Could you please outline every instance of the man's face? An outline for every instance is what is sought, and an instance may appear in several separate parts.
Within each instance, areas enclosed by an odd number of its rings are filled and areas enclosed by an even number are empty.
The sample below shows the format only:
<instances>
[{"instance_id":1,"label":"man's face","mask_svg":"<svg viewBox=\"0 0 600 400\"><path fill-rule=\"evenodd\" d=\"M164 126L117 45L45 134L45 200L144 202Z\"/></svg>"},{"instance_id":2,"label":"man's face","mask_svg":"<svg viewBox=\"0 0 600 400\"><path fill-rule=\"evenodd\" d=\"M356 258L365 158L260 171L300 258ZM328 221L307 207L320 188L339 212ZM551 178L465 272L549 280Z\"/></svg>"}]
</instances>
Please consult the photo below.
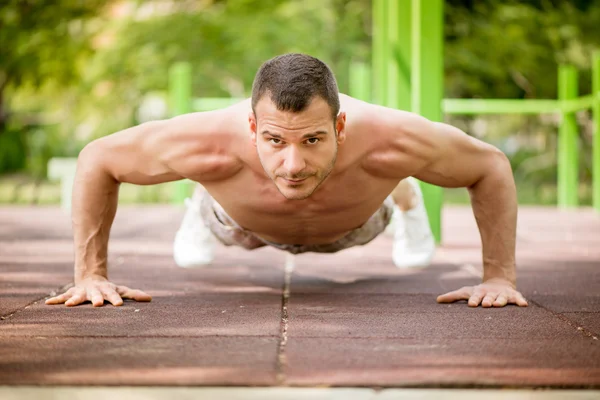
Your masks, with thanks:
<instances>
[{"instance_id":1,"label":"man's face","mask_svg":"<svg viewBox=\"0 0 600 400\"><path fill-rule=\"evenodd\" d=\"M267 94L257 104L255 108L256 115L251 111L249 118L252 140L256 147L260 161L265 171L282 195L291 200L300 200L308 198L330 174L336 161L338 145L344 141L345 113L340 113L334 122L331 115L331 109L325 100L320 97L315 97L304 111L297 113L279 111Z\"/></svg>"}]
</instances>

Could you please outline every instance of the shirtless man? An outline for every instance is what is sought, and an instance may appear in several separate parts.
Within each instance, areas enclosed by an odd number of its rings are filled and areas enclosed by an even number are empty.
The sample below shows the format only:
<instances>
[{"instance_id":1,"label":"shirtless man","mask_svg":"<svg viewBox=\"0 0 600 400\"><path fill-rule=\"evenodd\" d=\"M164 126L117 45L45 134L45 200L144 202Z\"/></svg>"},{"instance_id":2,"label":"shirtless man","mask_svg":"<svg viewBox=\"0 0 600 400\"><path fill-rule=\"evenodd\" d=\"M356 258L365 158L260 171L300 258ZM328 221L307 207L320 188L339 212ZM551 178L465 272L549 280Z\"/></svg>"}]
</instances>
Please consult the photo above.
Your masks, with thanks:
<instances>
[{"instance_id":1,"label":"shirtless man","mask_svg":"<svg viewBox=\"0 0 600 400\"><path fill-rule=\"evenodd\" d=\"M517 208L515 187L510 164L501 151L450 126L429 121L415 114L370 104L339 94L335 79L329 68L316 58L300 54L287 54L268 61L259 69L253 85L252 98L226 109L183 115L168 120L149 122L94 141L85 147L79 157L73 193L73 220L75 251L75 285L64 294L48 299L46 303L73 306L89 301L95 306L102 306L105 300L118 307L126 299L150 301L150 296L143 292L114 284L107 279L107 248L109 233L117 208L119 183L124 182L142 185L156 184L186 178L200 183L205 190L196 190L175 241L174 253L176 263L184 267L210 263L215 237L226 245L238 245L248 249L269 245L292 253L311 252L335 252L352 246L365 244L382 232L395 214L397 221L392 259L397 266L403 268L429 264L434 248L419 190L412 177L443 187L468 187L483 244L483 283L462 288L437 297L438 302L468 301L468 306L501 307L511 303L526 307L527 302L516 289L515 246Z\"/></svg>"}]
</instances>

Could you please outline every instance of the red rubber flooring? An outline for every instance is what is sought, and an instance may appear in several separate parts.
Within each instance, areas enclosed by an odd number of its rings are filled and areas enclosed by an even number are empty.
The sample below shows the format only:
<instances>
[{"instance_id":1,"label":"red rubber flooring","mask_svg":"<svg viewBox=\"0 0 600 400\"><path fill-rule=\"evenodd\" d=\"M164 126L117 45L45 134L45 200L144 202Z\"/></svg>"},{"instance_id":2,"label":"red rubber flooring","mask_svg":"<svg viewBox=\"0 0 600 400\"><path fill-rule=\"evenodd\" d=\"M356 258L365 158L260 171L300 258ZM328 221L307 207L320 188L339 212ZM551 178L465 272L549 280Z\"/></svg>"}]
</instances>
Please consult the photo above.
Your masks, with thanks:
<instances>
[{"instance_id":1,"label":"red rubber flooring","mask_svg":"<svg viewBox=\"0 0 600 400\"><path fill-rule=\"evenodd\" d=\"M518 235L518 288L530 302L530 307L469 308L464 301L452 304L436 304L436 295L480 282L481 256L479 235L469 207L446 207L444 214L444 241L431 268L409 271L398 270L391 262L391 239L383 235L368 245L331 255L301 254L286 268L286 254L270 248L249 252L236 248L220 248L214 265L191 270L177 268L171 258L171 243L184 211L168 206L119 209L110 244L110 277L113 282L141 289L154 296L151 303L126 302L122 307L93 308L89 303L75 308L44 305L44 299L68 286L72 278L72 241L69 217L56 208L0 207L0 385L48 384L69 385L174 385L436 387L533 387L600 388L600 216L589 209L562 212L552 208L520 208Z\"/></svg>"}]
</instances>

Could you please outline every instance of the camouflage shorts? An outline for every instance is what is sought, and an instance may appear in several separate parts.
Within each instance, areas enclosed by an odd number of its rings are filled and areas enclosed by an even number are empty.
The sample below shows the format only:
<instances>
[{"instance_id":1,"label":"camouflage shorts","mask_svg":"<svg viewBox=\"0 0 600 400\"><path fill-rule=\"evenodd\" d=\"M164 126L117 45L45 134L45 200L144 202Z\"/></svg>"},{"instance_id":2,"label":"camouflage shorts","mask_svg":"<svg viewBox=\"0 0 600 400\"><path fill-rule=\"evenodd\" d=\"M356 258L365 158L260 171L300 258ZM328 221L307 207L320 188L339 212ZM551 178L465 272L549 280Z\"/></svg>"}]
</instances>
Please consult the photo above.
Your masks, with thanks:
<instances>
[{"instance_id":1,"label":"camouflage shorts","mask_svg":"<svg viewBox=\"0 0 600 400\"><path fill-rule=\"evenodd\" d=\"M204 191L201 201L200 210L203 221L219 241L228 246L235 245L250 250L266 246L270 246L294 254L307 252L332 253L355 246L367 244L384 231L391 219L394 203L392 197L388 196L380 208L371 216L367 222L360 227L355 229L333 243L312 245L280 244L268 241L241 227L231 218L208 192Z\"/></svg>"}]
</instances>

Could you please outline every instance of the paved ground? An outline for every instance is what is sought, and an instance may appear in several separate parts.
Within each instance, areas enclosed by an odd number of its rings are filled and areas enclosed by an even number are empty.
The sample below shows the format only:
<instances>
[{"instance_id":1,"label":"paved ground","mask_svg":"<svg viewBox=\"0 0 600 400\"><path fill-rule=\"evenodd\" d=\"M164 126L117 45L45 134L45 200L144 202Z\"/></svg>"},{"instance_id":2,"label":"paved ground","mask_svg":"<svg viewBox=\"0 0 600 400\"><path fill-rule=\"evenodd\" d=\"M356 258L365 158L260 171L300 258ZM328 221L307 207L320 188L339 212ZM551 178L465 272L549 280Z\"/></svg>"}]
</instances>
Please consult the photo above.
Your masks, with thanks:
<instances>
[{"instance_id":1,"label":"paved ground","mask_svg":"<svg viewBox=\"0 0 600 400\"><path fill-rule=\"evenodd\" d=\"M56 208L0 208L0 385L101 385L280 386L425 387L600 388L600 216L589 210L562 212L549 208L521 208L518 235L518 286L530 303L530 308L508 307L497 309L470 308L463 302L447 305L435 303L436 295L481 281L481 253L478 232L469 208L446 207L444 218L444 241L431 268L415 271L398 271L391 262L391 239L383 236L366 246L330 255L306 254L291 258L271 248L248 252L234 248L221 248L213 266L192 270L178 269L171 259L171 243L183 211L172 207L120 208L110 244L110 278L115 282L142 289L155 297L151 303L126 302L124 306L95 308L88 304L74 308L44 305L42 300L69 284L72 278L72 242L69 218Z\"/></svg>"}]
</instances>

